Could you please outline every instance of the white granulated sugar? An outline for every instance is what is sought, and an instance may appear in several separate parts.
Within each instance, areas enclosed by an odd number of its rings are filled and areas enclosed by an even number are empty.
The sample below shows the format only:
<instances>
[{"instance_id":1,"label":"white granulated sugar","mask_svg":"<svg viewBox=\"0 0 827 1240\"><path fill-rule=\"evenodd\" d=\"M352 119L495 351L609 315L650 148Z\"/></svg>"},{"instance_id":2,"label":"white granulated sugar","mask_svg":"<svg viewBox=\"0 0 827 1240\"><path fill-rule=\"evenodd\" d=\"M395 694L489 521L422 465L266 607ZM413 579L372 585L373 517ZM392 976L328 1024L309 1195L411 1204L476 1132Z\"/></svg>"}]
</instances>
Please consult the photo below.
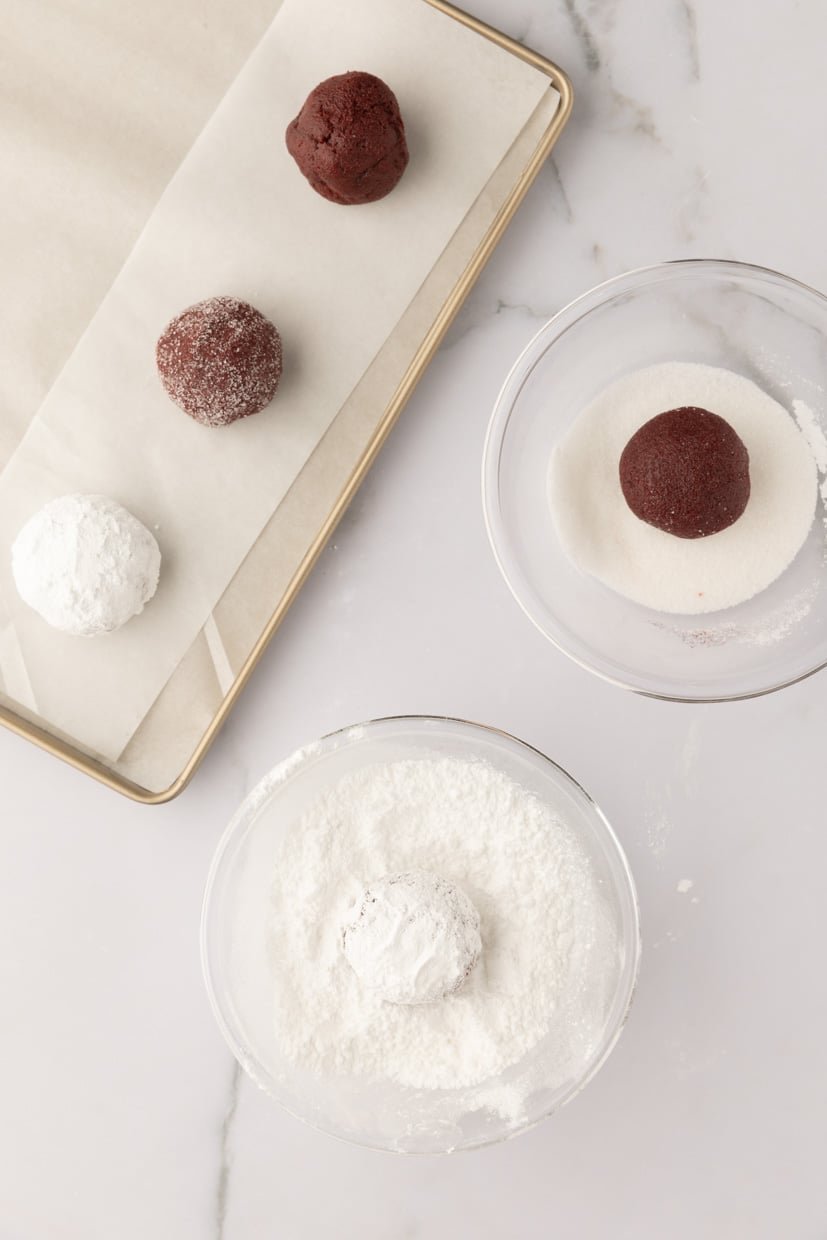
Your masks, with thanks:
<instances>
[{"instance_id":1,"label":"white granulated sugar","mask_svg":"<svg viewBox=\"0 0 827 1240\"><path fill-rule=\"evenodd\" d=\"M520 1062L554 1027L555 1067L562 1083L590 1058L599 1042L620 969L621 950L616 923L602 895L590 861L573 831L542 802L501 772L482 762L434 757L371 764L343 777L289 828L273 861L271 967L277 1040L283 1055L294 1064L320 1075L390 1081L417 1089L457 1089L489 1082L510 1065ZM464 892L480 915L481 956L460 990L438 1001L408 1006L387 1002L361 982L345 956L342 933L366 887L379 877L413 871L439 874ZM498 1102L491 1093L484 1103L518 1111L521 1101L510 1084Z\"/></svg>"},{"instance_id":2,"label":"white granulated sugar","mask_svg":"<svg viewBox=\"0 0 827 1240\"><path fill-rule=\"evenodd\" d=\"M161 559L158 543L148 529L119 503L102 495L73 494L57 498L38 511L19 532L12 549L12 572L21 598L54 628L73 635L94 636L116 630L141 611L157 590Z\"/></svg>"},{"instance_id":3,"label":"white granulated sugar","mask_svg":"<svg viewBox=\"0 0 827 1240\"><path fill-rule=\"evenodd\" d=\"M575 565L636 602L662 612L696 614L732 607L754 596L774 581L794 559L811 529L818 495L816 464L812 450L787 410L746 378L727 370L693 363L674 362L654 366L625 376L608 387L580 414L554 452L550 472L550 501L554 523L562 546ZM696 539L680 539L638 520L627 505L619 483L618 464L623 448L636 430L658 413L681 406L698 406L716 413L730 423L746 445L750 460L751 495L746 510L732 526L714 535Z\"/></svg>"},{"instance_id":4,"label":"white granulated sugar","mask_svg":"<svg viewBox=\"0 0 827 1240\"><path fill-rule=\"evenodd\" d=\"M689 892L694 885L693 879L684 878L679 880L676 886L676 889L679 894L685 894Z\"/></svg>"}]
</instances>

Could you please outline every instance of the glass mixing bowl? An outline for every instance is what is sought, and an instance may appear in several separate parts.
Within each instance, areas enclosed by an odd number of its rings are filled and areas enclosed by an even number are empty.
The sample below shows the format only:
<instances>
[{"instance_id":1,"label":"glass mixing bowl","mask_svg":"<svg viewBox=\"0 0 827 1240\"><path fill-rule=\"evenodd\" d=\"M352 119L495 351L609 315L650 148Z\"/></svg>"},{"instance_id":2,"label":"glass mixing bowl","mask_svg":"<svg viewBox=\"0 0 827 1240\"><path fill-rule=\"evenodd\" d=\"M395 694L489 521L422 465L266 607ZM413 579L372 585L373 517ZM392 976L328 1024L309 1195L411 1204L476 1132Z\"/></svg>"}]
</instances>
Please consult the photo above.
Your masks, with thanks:
<instances>
[{"instance_id":1,"label":"glass mixing bowl","mask_svg":"<svg viewBox=\"0 0 827 1240\"><path fill-rule=\"evenodd\" d=\"M294 1115L331 1134L365 1146L406 1153L440 1153L483 1146L529 1128L570 1100L594 1076L613 1048L624 1025L636 983L640 948L637 899L626 859L608 823L586 792L554 762L515 738L487 727L445 718L412 717L380 720L337 732L298 752L275 769L243 803L219 843L207 882L201 928L202 963L210 1001L219 1026L235 1057L253 1080ZM328 786L366 764L427 756L449 756L484 761L498 768L549 805L570 825L590 858L611 916L615 919L619 949L610 973L601 975L607 997L602 1032L589 1058L562 1083L552 1038L547 1038L494 1081L486 1082L492 1097L506 1096L528 1071L535 1086L517 1123L495 1110L479 1106L479 1089L416 1090L385 1081L322 1078L297 1068L281 1054L275 1032L273 999L267 955L273 858L279 839Z\"/></svg>"},{"instance_id":2,"label":"glass mixing bowl","mask_svg":"<svg viewBox=\"0 0 827 1240\"><path fill-rule=\"evenodd\" d=\"M561 548L552 519L548 497L548 471L553 449L580 413L608 385L629 372L668 361L699 362L736 371L755 382L789 410L794 399L804 400L822 428L827 427L827 297L774 271L735 262L690 259L642 269L604 283L577 299L543 326L516 361L496 402L483 453L483 503L489 538L502 574L521 607L545 636L579 664L613 683L651 696L684 701L720 701L758 696L802 679L827 664L827 573L822 499L806 543L788 569L764 591L740 605L719 612L685 616L657 612L633 602L576 568Z\"/></svg>"}]
</instances>

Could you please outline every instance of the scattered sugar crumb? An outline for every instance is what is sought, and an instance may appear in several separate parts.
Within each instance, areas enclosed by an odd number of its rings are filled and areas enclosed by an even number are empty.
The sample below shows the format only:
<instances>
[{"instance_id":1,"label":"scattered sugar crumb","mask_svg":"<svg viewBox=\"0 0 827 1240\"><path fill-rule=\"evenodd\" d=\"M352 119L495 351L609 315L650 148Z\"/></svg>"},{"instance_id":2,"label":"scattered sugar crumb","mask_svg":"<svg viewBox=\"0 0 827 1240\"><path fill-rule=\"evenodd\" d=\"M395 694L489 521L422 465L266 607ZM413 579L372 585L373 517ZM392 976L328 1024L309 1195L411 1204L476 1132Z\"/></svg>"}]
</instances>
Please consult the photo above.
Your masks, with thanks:
<instances>
[{"instance_id":1,"label":"scattered sugar crumb","mask_svg":"<svg viewBox=\"0 0 827 1240\"><path fill-rule=\"evenodd\" d=\"M694 881L688 878L684 878L678 881L676 889L678 893L683 894L687 893L694 885Z\"/></svg>"},{"instance_id":2,"label":"scattered sugar crumb","mask_svg":"<svg viewBox=\"0 0 827 1240\"><path fill-rule=\"evenodd\" d=\"M673 634L689 647L705 646L710 647L721 646L729 642L745 645L765 647L780 641L810 613L820 589L820 582L816 579L759 621L748 624L725 623L714 627L686 629L676 625L654 621L654 627ZM824 499L827 506L827 480L823 485Z\"/></svg>"},{"instance_id":3,"label":"scattered sugar crumb","mask_svg":"<svg viewBox=\"0 0 827 1240\"><path fill-rule=\"evenodd\" d=\"M807 441L816 463L818 472L823 475L827 472L827 440L818 417L806 403L799 399L794 399L792 403L793 411L798 426Z\"/></svg>"},{"instance_id":4,"label":"scattered sugar crumb","mask_svg":"<svg viewBox=\"0 0 827 1240\"><path fill-rule=\"evenodd\" d=\"M647 829L647 840L650 850L656 857L660 857L666 852L668 836L671 829L671 824L663 813L655 811L648 814Z\"/></svg>"},{"instance_id":5,"label":"scattered sugar crumb","mask_svg":"<svg viewBox=\"0 0 827 1240\"><path fill-rule=\"evenodd\" d=\"M815 461L820 479L819 492L823 507L827 510L827 438L818 415L800 398L792 401L793 412L797 423L809 446ZM822 519L827 530L827 511Z\"/></svg>"}]
</instances>

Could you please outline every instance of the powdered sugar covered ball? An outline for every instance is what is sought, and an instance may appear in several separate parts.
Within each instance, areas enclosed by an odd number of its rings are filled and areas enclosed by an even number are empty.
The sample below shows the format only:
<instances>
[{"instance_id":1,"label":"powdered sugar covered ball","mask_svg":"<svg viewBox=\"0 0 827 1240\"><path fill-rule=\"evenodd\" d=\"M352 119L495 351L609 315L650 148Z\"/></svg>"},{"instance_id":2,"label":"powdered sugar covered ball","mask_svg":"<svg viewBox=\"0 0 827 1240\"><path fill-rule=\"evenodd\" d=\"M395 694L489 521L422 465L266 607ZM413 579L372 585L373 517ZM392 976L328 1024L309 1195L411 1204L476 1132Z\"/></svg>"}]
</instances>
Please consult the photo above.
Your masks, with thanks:
<instances>
[{"instance_id":1,"label":"powdered sugar covered ball","mask_svg":"<svg viewBox=\"0 0 827 1240\"><path fill-rule=\"evenodd\" d=\"M160 377L169 397L193 419L211 427L224 426L260 411L273 399L282 374L282 348L280 335L274 325L256 308L233 297L221 296L207 299L186 309L168 324L157 342L156 359Z\"/></svg>"},{"instance_id":2,"label":"powdered sugar covered ball","mask_svg":"<svg viewBox=\"0 0 827 1240\"><path fill-rule=\"evenodd\" d=\"M54 628L73 635L94 636L117 629L140 612L155 593L159 577L161 556L157 541L145 526L119 503L102 495L71 494L51 501L28 521L16 538L12 551L12 571L20 597Z\"/></svg>"},{"instance_id":3,"label":"powdered sugar covered ball","mask_svg":"<svg viewBox=\"0 0 827 1240\"><path fill-rule=\"evenodd\" d=\"M445 878L427 871L417 870L381 878L369 886L353 910L343 933L344 954L364 985L392 1004L415 1004L435 1002L457 991L467 979L481 955L480 918L472 902L464 892Z\"/></svg>"}]
</instances>

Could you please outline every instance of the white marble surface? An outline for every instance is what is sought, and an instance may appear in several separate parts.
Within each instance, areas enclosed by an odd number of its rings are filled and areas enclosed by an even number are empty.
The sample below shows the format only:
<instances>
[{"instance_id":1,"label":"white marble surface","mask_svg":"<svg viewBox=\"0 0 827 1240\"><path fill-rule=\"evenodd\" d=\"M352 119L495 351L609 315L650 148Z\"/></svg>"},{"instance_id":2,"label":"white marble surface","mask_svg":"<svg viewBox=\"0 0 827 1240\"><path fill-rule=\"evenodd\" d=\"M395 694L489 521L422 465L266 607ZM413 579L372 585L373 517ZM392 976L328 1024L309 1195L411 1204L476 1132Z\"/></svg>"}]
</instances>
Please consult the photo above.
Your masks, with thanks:
<instances>
[{"instance_id":1,"label":"white marble surface","mask_svg":"<svg viewBox=\"0 0 827 1240\"><path fill-rule=\"evenodd\" d=\"M0 1237L4 1240L259 1240L563 1237L581 1240L822 1240L827 1237L825 1040L823 750L827 713L824 675L763 700L725 707L681 707L636 698L582 673L542 640L515 607L487 551L477 491L483 431L497 388L516 353L543 319L597 280L651 260L692 255L735 257L770 265L827 289L827 252L821 243L827 175L821 153L827 8L814 0L476 0L476 12L553 56L571 72L578 93L574 118L202 771L180 801L148 810L121 800L6 733L0 734L3 805L0 838ZM590 788L617 827L639 882L645 936L641 986L628 1028L607 1067L576 1102L538 1130L503 1147L444 1160L401 1160L342 1146L286 1117L238 1073L214 1026L201 985L197 945L200 898L210 856L227 817L251 785L294 746L340 725L382 713L448 712L503 726L553 755Z\"/></svg>"}]
</instances>

